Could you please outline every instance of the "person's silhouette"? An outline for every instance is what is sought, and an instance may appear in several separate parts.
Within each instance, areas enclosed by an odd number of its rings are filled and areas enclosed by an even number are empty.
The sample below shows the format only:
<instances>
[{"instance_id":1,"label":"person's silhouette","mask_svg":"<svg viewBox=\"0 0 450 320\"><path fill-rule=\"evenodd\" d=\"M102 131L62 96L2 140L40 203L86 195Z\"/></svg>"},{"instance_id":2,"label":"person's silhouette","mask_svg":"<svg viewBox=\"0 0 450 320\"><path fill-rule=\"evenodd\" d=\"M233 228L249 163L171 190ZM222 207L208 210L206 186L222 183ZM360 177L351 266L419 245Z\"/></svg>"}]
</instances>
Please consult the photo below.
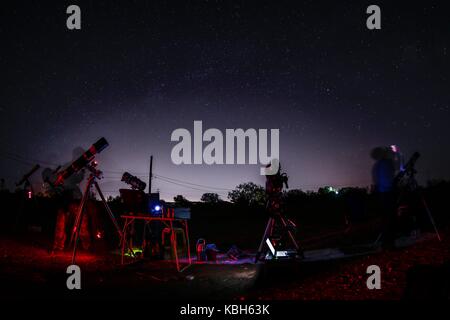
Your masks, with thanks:
<instances>
[{"instance_id":1,"label":"person's silhouette","mask_svg":"<svg viewBox=\"0 0 450 320\"><path fill-rule=\"evenodd\" d=\"M396 200L394 192L394 180L396 172L396 167L392 150L388 147L376 147L371 151L371 156L375 161L372 169L373 189L378 199L382 213L382 231L381 242L383 247L390 248L394 246L395 242L396 220Z\"/></svg>"},{"instance_id":2,"label":"person's silhouette","mask_svg":"<svg viewBox=\"0 0 450 320\"><path fill-rule=\"evenodd\" d=\"M82 192L79 185L83 182L85 175L84 170L80 170L69 177L65 180L62 186L62 193L60 196L61 200L57 215L53 247L53 251L63 250L64 249L68 231L68 227L73 225L78 209L80 201L82 197ZM89 249L91 240L88 225L88 220L86 215L81 221L80 234L80 238L83 249ZM85 152L84 148L78 147L72 151L72 161L64 166L63 170L69 166Z\"/></svg>"}]
</instances>

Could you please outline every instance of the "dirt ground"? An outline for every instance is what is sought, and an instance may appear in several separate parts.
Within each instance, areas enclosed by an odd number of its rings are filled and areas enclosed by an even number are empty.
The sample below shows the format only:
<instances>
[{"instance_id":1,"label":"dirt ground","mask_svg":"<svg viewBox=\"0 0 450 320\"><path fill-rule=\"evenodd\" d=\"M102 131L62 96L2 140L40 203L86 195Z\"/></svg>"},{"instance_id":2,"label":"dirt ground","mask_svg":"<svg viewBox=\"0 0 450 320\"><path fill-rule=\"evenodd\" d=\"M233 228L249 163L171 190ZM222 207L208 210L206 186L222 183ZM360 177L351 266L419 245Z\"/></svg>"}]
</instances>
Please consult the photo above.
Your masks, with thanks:
<instances>
[{"instance_id":1,"label":"dirt ground","mask_svg":"<svg viewBox=\"0 0 450 320\"><path fill-rule=\"evenodd\" d=\"M292 281L276 280L264 287L250 293L246 298L250 299L301 300L394 300L407 299L450 299L450 243L447 236L441 243L435 237L403 249L393 249L370 255L344 260L336 260L332 262L324 262L301 266L302 271L291 277ZM381 273L381 290L368 290L366 283L368 276L367 267L371 265L376 265L380 267Z\"/></svg>"},{"instance_id":2,"label":"dirt ground","mask_svg":"<svg viewBox=\"0 0 450 320\"><path fill-rule=\"evenodd\" d=\"M108 253L104 255L80 252L76 260L82 271L82 291L71 291L66 289L66 267L71 264L71 252L50 256L44 242L24 238L2 237L0 243L0 296L8 298L75 298L140 298L190 300L221 300L225 299L248 300L293 300L364 300L368 299L387 300L396 300L406 298L447 298L450 286L449 276L450 246L448 230L443 233L442 243L433 237L406 248L383 251L370 255L330 261L266 265L249 263L233 264L195 264L178 273L173 263L166 261L142 261L121 265L119 254ZM382 286L381 290L369 290L366 285L367 267L374 264L380 266Z\"/></svg>"}]
</instances>

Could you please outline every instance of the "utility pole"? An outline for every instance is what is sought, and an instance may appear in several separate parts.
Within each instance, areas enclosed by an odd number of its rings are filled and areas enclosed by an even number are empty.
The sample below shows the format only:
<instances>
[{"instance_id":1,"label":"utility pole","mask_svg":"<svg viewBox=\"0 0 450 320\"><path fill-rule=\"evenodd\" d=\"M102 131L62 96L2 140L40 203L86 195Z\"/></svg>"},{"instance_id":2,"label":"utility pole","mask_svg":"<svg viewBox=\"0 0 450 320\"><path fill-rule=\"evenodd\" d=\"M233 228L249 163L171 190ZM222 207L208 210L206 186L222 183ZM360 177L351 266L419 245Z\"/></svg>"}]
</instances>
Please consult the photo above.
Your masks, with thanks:
<instances>
[{"instance_id":1,"label":"utility pole","mask_svg":"<svg viewBox=\"0 0 450 320\"><path fill-rule=\"evenodd\" d=\"M149 178L149 195L151 195L152 191L152 169L153 159L153 155L151 155L150 160Z\"/></svg>"}]
</instances>

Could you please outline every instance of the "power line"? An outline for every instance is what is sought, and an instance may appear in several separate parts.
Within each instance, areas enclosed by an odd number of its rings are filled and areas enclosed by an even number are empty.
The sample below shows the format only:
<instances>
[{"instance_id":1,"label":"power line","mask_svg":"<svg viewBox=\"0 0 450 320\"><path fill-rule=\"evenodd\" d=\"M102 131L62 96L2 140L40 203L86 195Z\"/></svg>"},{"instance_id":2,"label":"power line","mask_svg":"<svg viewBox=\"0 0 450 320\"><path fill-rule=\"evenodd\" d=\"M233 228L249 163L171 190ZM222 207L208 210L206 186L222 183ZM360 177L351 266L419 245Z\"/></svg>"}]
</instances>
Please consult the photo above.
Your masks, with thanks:
<instances>
[{"instance_id":1,"label":"power line","mask_svg":"<svg viewBox=\"0 0 450 320\"><path fill-rule=\"evenodd\" d=\"M30 166L37 164L35 163L30 162L28 161L19 159L12 156L4 155L6 154L1 154L2 157L6 159L12 160L22 164L24 164L28 166L28 165L32 165Z\"/></svg>"},{"instance_id":2,"label":"power line","mask_svg":"<svg viewBox=\"0 0 450 320\"><path fill-rule=\"evenodd\" d=\"M180 184L187 185L189 186L202 188L202 190L206 189L211 192L211 189L219 191L226 191L224 192L232 191L232 189L212 186L194 183L185 180L177 179L162 175L158 174L153 174L154 179L155 178L162 178L160 179L166 182L172 182L175 184ZM106 176L103 178L107 179L119 181L122 179L118 177L109 176ZM138 177L143 178L147 178L150 176L148 175L139 175L132 173ZM103 170L103 172L107 172L111 173L111 171Z\"/></svg>"},{"instance_id":3,"label":"power line","mask_svg":"<svg viewBox=\"0 0 450 320\"><path fill-rule=\"evenodd\" d=\"M44 161L38 159L26 158L16 154L9 152L5 152L11 156L5 155L5 156L12 160L18 161L28 165L34 165L37 163L43 165L59 166L59 164L52 163ZM222 191L230 191L233 189L218 187L216 187L194 183L184 180L177 179L162 175L157 174L153 174L154 177L158 177L175 182L192 186L202 188L212 189ZM141 178L148 178L150 174L135 172L129 172L132 174ZM123 172L112 170L100 170L103 172L109 174L116 175L114 174L122 175ZM111 177L103 177L105 178L121 180L121 177Z\"/></svg>"},{"instance_id":4,"label":"power line","mask_svg":"<svg viewBox=\"0 0 450 320\"><path fill-rule=\"evenodd\" d=\"M32 158L27 158L11 152L3 152L3 155L8 158L20 162L33 165L37 164L53 166L57 166L60 164L57 164Z\"/></svg>"},{"instance_id":5,"label":"power line","mask_svg":"<svg viewBox=\"0 0 450 320\"><path fill-rule=\"evenodd\" d=\"M208 193L212 191L208 190L205 190L197 188L184 185L179 184L175 184L185 188L186 188L190 190L197 191L199 191L203 193ZM216 193L218 194L222 197L227 198L228 196L228 194L221 192ZM174 184L176 183L165 181L163 182ZM184 193L186 193L186 191L181 192Z\"/></svg>"},{"instance_id":6,"label":"power line","mask_svg":"<svg viewBox=\"0 0 450 320\"><path fill-rule=\"evenodd\" d=\"M212 190L208 189L205 189L199 188L189 185L176 182L168 180L159 176L154 178L164 182L176 185L190 189L191 189L204 192L209 192Z\"/></svg>"},{"instance_id":7,"label":"power line","mask_svg":"<svg viewBox=\"0 0 450 320\"><path fill-rule=\"evenodd\" d=\"M169 177L156 174L152 175L156 177L162 178L176 182L182 183L194 186L206 188L210 189L214 189L222 191L232 191L232 189L226 188L216 187L205 185L193 183L186 181Z\"/></svg>"}]
</instances>

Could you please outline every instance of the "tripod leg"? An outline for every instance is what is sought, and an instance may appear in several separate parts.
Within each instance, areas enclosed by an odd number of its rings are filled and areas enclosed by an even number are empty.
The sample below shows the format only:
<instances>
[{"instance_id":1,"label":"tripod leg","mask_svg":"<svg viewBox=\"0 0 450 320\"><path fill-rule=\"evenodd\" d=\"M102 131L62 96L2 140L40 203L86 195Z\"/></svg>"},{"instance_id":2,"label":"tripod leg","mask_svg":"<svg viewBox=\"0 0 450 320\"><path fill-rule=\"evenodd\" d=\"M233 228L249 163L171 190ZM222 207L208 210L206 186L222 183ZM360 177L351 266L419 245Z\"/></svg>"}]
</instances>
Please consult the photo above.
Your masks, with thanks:
<instances>
[{"instance_id":1,"label":"tripod leg","mask_svg":"<svg viewBox=\"0 0 450 320\"><path fill-rule=\"evenodd\" d=\"M289 237L291 241L295 247L297 251L300 251L300 248L293 234L292 234L291 230L288 229L288 226L285 220L281 215L280 218L280 219L283 225L283 226L287 231Z\"/></svg>"},{"instance_id":2,"label":"tripod leg","mask_svg":"<svg viewBox=\"0 0 450 320\"><path fill-rule=\"evenodd\" d=\"M102 192L97 182L95 181L94 180L94 184L99 195L100 195L102 202L104 205L109 215L112 222L116 229L117 233L118 233L120 238L122 238L122 232L119 227L115 218L109 206L106 201Z\"/></svg>"},{"instance_id":3,"label":"tripod leg","mask_svg":"<svg viewBox=\"0 0 450 320\"><path fill-rule=\"evenodd\" d=\"M95 181L92 183L94 184L97 191L101 198L102 202L104 205L113 224L114 225L119 236L120 242L125 241L123 238L123 234L109 206L106 201L104 196L97 182ZM135 256L134 252L129 243L128 244L128 248L130 251L132 256L135 257Z\"/></svg>"},{"instance_id":4,"label":"tripod leg","mask_svg":"<svg viewBox=\"0 0 450 320\"><path fill-rule=\"evenodd\" d=\"M191 260L190 247L190 241L188 228L188 224L187 220L184 221L185 231L185 235L187 243L187 250L189 266L191 264Z\"/></svg>"},{"instance_id":5,"label":"tripod leg","mask_svg":"<svg viewBox=\"0 0 450 320\"><path fill-rule=\"evenodd\" d=\"M69 246L72 245L76 235L79 233L79 230L81 226L81 219L85 204L89 195L89 191L92 183L92 179L90 178L87 183L83 196L80 203L79 210L78 210L71 236L69 244Z\"/></svg>"},{"instance_id":6,"label":"tripod leg","mask_svg":"<svg viewBox=\"0 0 450 320\"><path fill-rule=\"evenodd\" d=\"M180 271L180 269L178 255L176 239L176 236L173 227L173 223L174 222L170 221L170 228L171 236L170 234L171 239L171 243L174 254L176 265L177 271Z\"/></svg>"},{"instance_id":7,"label":"tripod leg","mask_svg":"<svg viewBox=\"0 0 450 320\"><path fill-rule=\"evenodd\" d=\"M78 243L79 238L79 234L83 217L83 214L85 203L87 200L88 191L83 196L82 200L76 220L72 234L70 243L73 244L72 264L75 264L76 254Z\"/></svg>"},{"instance_id":8,"label":"tripod leg","mask_svg":"<svg viewBox=\"0 0 450 320\"><path fill-rule=\"evenodd\" d=\"M436 234L439 241L442 241L438 230L433 217L429 208L422 194L421 196L421 201L426 211L434 229Z\"/></svg>"},{"instance_id":9,"label":"tripod leg","mask_svg":"<svg viewBox=\"0 0 450 320\"><path fill-rule=\"evenodd\" d=\"M255 257L255 263L258 262L259 259L263 251L263 250L265 243L266 240L269 236L271 232L273 223L273 219L274 218L270 217L266 226L266 228L262 239L259 246L258 251Z\"/></svg>"}]
</instances>

